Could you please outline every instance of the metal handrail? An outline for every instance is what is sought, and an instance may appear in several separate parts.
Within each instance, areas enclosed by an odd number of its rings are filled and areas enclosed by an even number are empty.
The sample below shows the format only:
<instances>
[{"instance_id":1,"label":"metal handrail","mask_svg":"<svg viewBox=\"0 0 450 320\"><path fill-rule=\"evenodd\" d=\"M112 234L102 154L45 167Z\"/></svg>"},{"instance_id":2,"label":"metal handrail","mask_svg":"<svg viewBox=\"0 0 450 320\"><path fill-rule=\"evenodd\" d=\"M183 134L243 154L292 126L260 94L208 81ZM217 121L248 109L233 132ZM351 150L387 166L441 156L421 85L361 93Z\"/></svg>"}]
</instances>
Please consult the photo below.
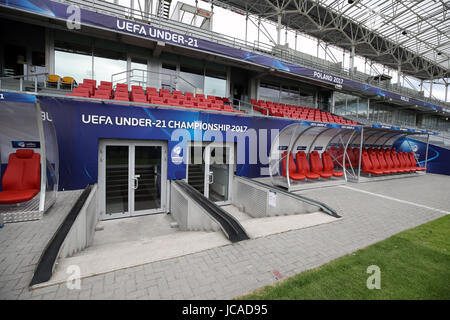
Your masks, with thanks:
<instances>
[{"instance_id":1,"label":"metal handrail","mask_svg":"<svg viewBox=\"0 0 450 320\"><path fill-rule=\"evenodd\" d=\"M116 73L111 75L111 81L113 84L118 83L122 83L124 82L130 85L134 82L138 82L141 85L147 86L149 78L149 74L153 74L169 76L171 78L171 83L173 82L176 86L178 78L186 83L193 89L193 93L196 94L197 90L196 86L181 76L177 74L171 74L160 72L152 71L141 69L131 69ZM132 79L134 71L142 72L143 75L146 74L147 80L143 81L137 81ZM126 75L118 79L113 79L116 77L120 75ZM172 81L173 77L175 81Z\"/></svg>"},{"instance_id":2,"label":"metal handrail","mask_svg":"<svg viewBox=\"0 0 450 320\"><path fill-rule=\"evenodd\" d=\"M38 73L36 74L24 75L6 76L0 77L0 89L2 89L2 80L12 79L16 79L19 78L19 91L23 91L24 78L27 77L34 77L34 92L37 92L38 84L38 80L37 82L38 77L43 75L48 76L49 73ZM46 82L44 82L44 85L46 85ZM58 86L59 88L59 84L58 82Z\"/></svg>"},{"instance_id":3,"label":"metal handrail","mask_svg":"<svg viewBox=\"0 0 450 320\"><path fill-rule=\"evenodd\" d=\"M227 35L203 29L180 22L160 17L151 13L147 13L140 10L115 4L100 0L55 0L61 2L75 4L93 11L107 14L132 20L137 22L144 23L158 27L163 27L182 34L193 36L210 41L227 45L237 48L251 51L263 55L267 55L300 65L313 67L323 71L331 73L364 83L368 83L369 74L361 76L357 73L351 72L349 69L320 63L302 58L289 52L295 50L290 50L255 41L251 42L232 37ZM450 103L445 102L431 98L427 98L419 94L415 94L397 87L390 83L385 85L369 83L371 86L401 94L405 94L411 97L419 99L425 102L429 102L443 106L450 106Z\"/></svg>"},{"instance_id":4,"label":"metal handrail","mask_svg":"<svg viewBox=\"0 0 450 320\"><path fill-rule=\"evenodd\" d=\"M197 94L197 87L193 84L179 75L175 74L170 74L162 72L150 71L143 69L132 69L124 71L111 75L111 81L114 87L114 83L127 83L128 85L132 85L132 83L138 83L145 88L148 84L149 78L149 73L160 75L164 75L175 78L175 80L180 79L185 82L192 87L194 94ZM242 109L248 109L247 113L254 114L253 105L249 102L232 98L234 99L230 99L233 106L238 108L239 111L246 111ZM129 74L133 74L133 71L139 71L143 73L143 74L147 74L147 79L142 81L137 81L132 79L132 75L130 78ZM114 79L120 75L125 75L118 79ZM174 81L175 85L179 82ZM160 90L160 87L156 88ZM177 88L174 89L177 90Z\"/></svg>"},{"instance_id":5,"label":"metal handrail","mask_svg":"<svg viewBox=\"0 0 450 320\"><path fill-rule=\"evenodd\" d=\"M437 129L435 127L423 125L421 126L414 125L398 120L394 120L390 122L380 121L372 119L365 117L361 117L361 115L351 111L346 111L346 114L341 116L350 118L352 120L360 122L364 124L383 124L393 126L403 126L414 129L432 130L438 132L438 136L450 140L450 132Z\"/></svg>"},{"instance_id":6,"label":"metal handrail","mask_svg":"<svg viewBox=\"0 0 450 320\"><path fill-rule=\"evenodd\" d=\"M12 78L19 78L23 77L22 78L26 77L33 76L48 75L50 73L36 73L38 74L22 75L6 76L0 77L0 80Z\"/></svg>"}]
</instances>

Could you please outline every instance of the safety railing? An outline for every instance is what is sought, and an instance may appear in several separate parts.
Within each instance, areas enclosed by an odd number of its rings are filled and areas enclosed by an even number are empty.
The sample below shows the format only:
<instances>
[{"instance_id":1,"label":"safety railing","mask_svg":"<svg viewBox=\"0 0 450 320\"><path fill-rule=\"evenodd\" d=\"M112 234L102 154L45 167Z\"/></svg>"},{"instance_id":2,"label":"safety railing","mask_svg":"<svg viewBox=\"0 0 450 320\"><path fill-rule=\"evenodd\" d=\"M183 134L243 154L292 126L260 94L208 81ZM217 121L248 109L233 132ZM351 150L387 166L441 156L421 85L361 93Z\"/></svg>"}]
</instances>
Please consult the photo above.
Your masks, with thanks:
<instances>
[{"instance_id":1,"label":"safety railing","mask_svg":"<svg viewBox=\"0 0 450 320\"><path fill-rule=\"evenodd\" d=\"M177 21L160 17L149 12L100 0L56 0L65 3L74 4L89 10L148 24L160 28L164 28L174 32L222 44L236 48L251 51L263 55L275 57L288 62L313 68L325 72L330 73L363 83L369 83L370 75L353 72L349 69L331 64L322 63L305 58L306 55L295 54L294 50L268 44L256 41L252 42L233 37L223 34L203 29ZM420 100L443 106L450 106L450 104L433 98L427 98L418 92L414 94L405 88L395 86L394 84L388 83L384 84L380 83L375 84L370 83L375 87L419 99Z\"/></svg>"},{"instance_id":2,"label":"safety railing","mask_svg":"<svg viewBox=\"0 0 450 320\"><path fill-rule=\"evenodd\" d=\"M28 81L32 83L34 83L34 90L32 91L36 92L38 91L38 77L43 76L47 77L49 73L36 73L38 74L22 75L12 76L0 77L0 90L4 88L1 86L5 83L13 81L17 79L19 79L19 90L17 91L24 91L24 86L25 82L26 81ZM25 80L27 78L34 78L34 80L29 81L30 80ZM44 87L46 87L46 81L44 81ZM25 90L26 91L30 91L32 90Z\"/></svg>"},{"instance_id":3,"label":"safety railing","mask_svg":"<svg viewBox=\"0 0 450 320\"><path fill-rule=\"evenodd\" d=\"M129 85L138 85L143 87L152 86L159 88L159 85L154 85L155 81L159 84L161 80L161 87L165 87L166 89L183 91L197 93L197 87L189 81L177 74L171 74L160 72L152 71L141 69L132 69L124 71L111 75L111 82L115 85L118 83L125 83Z\"/></svg>"},{"instance_id":4,"label":"safety railing","mask_svg":"<svg viewBox=\"0 0 450 320\"><path fill-rule=\"evenodd\" d=\"M410 128L415 129L419 129L432 130L438 132L438 136L442 136L445 139L450 139L450 127L446 130L441 130L435 127L423 125L421 126L414 125L406 121L396 120L393 116L391 121L387 121L367 118L368 116L349 111L346 111L345 114L338 114L342 116L342 117L350 119L366 125L378 124L382 124L392 126L397 126Z\"/></svg>"}]
</instances>

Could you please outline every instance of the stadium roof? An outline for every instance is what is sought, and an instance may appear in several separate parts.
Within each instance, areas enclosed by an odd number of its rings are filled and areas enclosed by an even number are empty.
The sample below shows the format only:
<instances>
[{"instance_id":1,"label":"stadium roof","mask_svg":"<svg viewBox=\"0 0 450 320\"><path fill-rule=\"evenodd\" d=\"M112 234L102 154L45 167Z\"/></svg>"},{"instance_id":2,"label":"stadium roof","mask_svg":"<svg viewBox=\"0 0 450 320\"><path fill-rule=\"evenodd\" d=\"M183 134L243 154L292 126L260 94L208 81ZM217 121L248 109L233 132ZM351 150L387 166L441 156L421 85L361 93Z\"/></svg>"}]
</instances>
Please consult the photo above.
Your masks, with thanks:
<instances>
[{"instance_id":1,"label":"stadium roof","mask_svg":"<svg viewBox=\"0 0 450 320\"><path fill-rule=\"evenodd\" d=\"M318 38L326 42L348 50L354 45L356 54L368 58L379 63L397 69L401 63L401 71L417 78L426 80L450 77L450 16L448 12L450 8L450 1L439 0L297 0L229 0L225 1L213 1L216 5L236 9L242 13L257 15L277 23L279 12L281 16L281 23L289 28Z\"/></svg>"}]
</instances>

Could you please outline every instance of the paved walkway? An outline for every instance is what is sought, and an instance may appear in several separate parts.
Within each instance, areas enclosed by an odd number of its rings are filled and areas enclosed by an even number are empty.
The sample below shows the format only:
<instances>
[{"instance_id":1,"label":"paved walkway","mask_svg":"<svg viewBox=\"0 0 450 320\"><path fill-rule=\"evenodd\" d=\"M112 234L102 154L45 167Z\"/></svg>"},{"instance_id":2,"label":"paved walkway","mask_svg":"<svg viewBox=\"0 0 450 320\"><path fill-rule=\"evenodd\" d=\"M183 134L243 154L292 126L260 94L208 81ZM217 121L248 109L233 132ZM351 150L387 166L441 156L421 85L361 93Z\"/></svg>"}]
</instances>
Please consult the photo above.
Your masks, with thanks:
<instances>
[{"instance_id":1,"label":"paved walkway","mask_svg":"<svg viewBox=\"0 0 450 320\"><path fill-rule=\"evenodd\" d=\"M445 214L442 210L450 210L450 198L447 193L450 188L450 177L428 174L422 177L358 184L348 184L349 188L341 186L303 191L299 193L325 202L336 210L345 218L339 221L300 230L296 230L212 249L181 257L116 271L82 280L80 290L70 290L63 284L30 291L26 287L31 277L33 260L28 262L27 281L25 275L15 278L20 269L13 267L1 273L0 284L0 297L12 299L193 299L229 299L249 292L260 287L277 282L274 271L278 271L284 278L318 266L329 261L384 239L394 234L435 219ZM9 238L0 231L0 241ZM30 225L29 229L38 234L38 230ZM12 283L13 279L20 279Z\"/></svg>"},{"instance_id":2,"label":"paved walkway","mask_svg":"<svg viewBox=\"0 0 450 320\"><path fill-rule=\"evenodd\" d=\"M60 225L71 208L80 195L82 191L73 191L59 192L57 201L49 211L45 214L41 220L6 224L0 231L0 299L16 299L23 293L26 295L28 291L28 286L32 278L35 269L41 255L47 244Z\"/></svg>"}]
</instances>

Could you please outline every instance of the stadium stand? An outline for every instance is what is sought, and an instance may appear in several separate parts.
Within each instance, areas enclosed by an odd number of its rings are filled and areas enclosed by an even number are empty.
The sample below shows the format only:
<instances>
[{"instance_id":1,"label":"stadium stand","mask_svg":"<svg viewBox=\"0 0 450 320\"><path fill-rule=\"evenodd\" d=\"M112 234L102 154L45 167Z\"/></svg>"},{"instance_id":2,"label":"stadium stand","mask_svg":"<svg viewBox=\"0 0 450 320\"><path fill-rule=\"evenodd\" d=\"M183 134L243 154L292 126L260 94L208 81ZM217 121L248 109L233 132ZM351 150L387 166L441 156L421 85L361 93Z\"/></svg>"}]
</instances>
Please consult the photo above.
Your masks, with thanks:
<instances>
[{"instance_id":1,"label":"stadium stand","mask_svg":"<svg viewBox=\"0 0 450 320\"><path fill-rule=\"evenodd\" d=\"M114 91L112 82L101 81L99 86L96 88L96 80L84 79L72 92L65 95L70 96L92 98L109 100L138 102L139 103L146 103L154 105L163 105L199 109L240 113L244 113L243 111L235 110L230 103L229 99L210 95L199 94L195 95L190 92L184 92L176 90L171 91L167 89L162 89L158 90L152 87L146 87L144 91L143 86L131 85L131 93L127 84L118 83Z\"/></svg>"},{"instance_id":2,"label":"stadium stand","mask_svg":"<svg viewBox=\"0 0 450 320\"><path fill-rule=\"evenodd\" d=\"M252 109L261 113L261 114L273 116L304 120L313 121L333 123L353 125L357 125L357 121L347 120L340 116L333 115L332 113L323 111L319 109L302 106L293 105L260 100L251 99L251 104L253 105Z\"/></svg>"}]
</instances>

